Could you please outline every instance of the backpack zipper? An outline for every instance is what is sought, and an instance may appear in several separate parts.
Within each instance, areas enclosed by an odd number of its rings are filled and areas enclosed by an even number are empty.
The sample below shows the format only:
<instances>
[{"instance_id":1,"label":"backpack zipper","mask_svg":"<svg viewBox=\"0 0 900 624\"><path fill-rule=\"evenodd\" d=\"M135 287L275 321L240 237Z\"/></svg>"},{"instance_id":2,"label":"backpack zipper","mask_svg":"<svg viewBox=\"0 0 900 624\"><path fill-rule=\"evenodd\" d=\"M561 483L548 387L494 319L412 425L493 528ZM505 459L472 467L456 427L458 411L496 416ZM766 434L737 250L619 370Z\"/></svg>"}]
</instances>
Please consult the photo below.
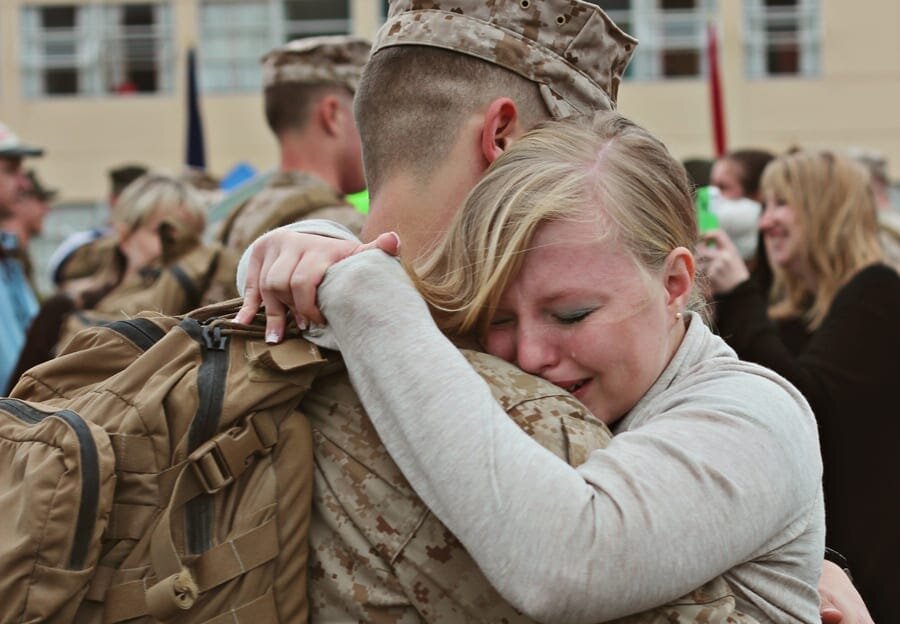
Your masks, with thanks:
<instances>
[{"instance_id":1,"label":"backpack zipper","mask_svg":"<svg viewBox=\"0 0 900 624\"><path fill-rule=\"evenodd\" d=\"M68 568L72 570L83 569L93 535L99 503L100 487L100 473L97 447L86 422L81 416L70 410L62 410L55 412L44 412L16 399L2 398L0 402L0 407L28 424L38 424L46 418L55 416L66 423L75 433L79 444L82 487L78 514Z\"/></svg>"},{"instance_id":2,"label":"backpack zipper","mask_svg":"<svg viewBox=\"0 0 900 624\"><path fill-rule=\"evenodd\" d=\"M128 320L116 321L105 325L115 331L138 346L142 351L146 351L162 338L167 332L148 319L137 318Z\"/></svg>"},{"instance_id":3,"label":"backpack zipper","mask_svg":"<svg viewBox=\"0 0 900 624\"><path fill-rule=\"evenodd\" d=\"M198 408L188 432L188 453L192 452L218 432L220 419L223 407L225 384L229 363L228 336L221 332L221 327L213 327L202 325L194 319L189 318L182 321L181 326L201 347L201 362L197 375ZM186 504L186 529L187 547L189 552L196 553L206 552L212 545L213 500L211 495L203 494Z\"/></svg>"}]
</instances>

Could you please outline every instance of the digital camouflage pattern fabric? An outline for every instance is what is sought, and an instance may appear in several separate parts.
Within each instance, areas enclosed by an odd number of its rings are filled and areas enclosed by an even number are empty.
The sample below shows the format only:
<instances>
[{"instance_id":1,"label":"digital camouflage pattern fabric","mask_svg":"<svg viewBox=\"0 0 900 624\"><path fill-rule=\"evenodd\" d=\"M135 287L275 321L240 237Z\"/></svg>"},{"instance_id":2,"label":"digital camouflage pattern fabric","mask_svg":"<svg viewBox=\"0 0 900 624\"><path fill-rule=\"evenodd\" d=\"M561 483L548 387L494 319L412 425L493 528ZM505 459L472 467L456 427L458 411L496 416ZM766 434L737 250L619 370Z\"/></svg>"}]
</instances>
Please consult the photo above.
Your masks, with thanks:
<instances>
[{"instance_id":1,"label":"digital camouflage pattern fabric","mask_svg":"<svg viewBox=\"0 0 900 624\"><path fill-rule=\"evenodd\" d=\"M614 109L621 78L637 45L637 40L626 34L596 5L580 0L524 0L501 2L482 0L398 0L392 2L387 20L373 42L372 55L392 45L422 45L442 48L477 57L510 70L538 84L545 102L554 118L564 118L573 114Z\"/></svg>"},{"instance_id":2,"label":"digital camouflage pattern fabric","mask_svg":"<svg viewBox=\"0 0 900 624\"><path fill-rule=\"evenodd\" d=\"M312 621L357 621L402 623L529 622L493 589L461 545L417 497L383 447L341 364L335 361L330 372L321 374L299 407L310 419L313 432L315 463L314 505L310 527L310 612ZM494 396L526 433L573 466L583 463L591 451L606 446L612 437L607 427L592 417L575 399L557 387L486 354L464 350L467 359L491 386ZM621 620L630 624L706 622L754 622L736 611L734 598L724 580L720 578L667 606Z\"/></svg>"},{"instance_id":3,"label":"digital camouflage pattern fabric","mask_svg":"<svg viewBox=\"0 0 900 624\"><path fill-rule=\"evenodd\" d=\"M365 218L338 193L323 181L310 173L295 171L280 171L272 175L265 188L247 202L235 209L225 222L220 233L220 240L229 248L241 253L258 237L275 228L304 219L317 218L327 219L343 224L358 236Z\"/></svg>"},{"instance_id":4,"label":"digital camouflage pattern fabric","mask_svg":"<svg viewBox=\"0 0 900 624\"><path fill-rule=\"evenodd\" d=\"M262 59L263 87L289 83L316 84L342 84L354 92L357 88L362 69L368 58L371 45L368 41L357 37L340 35L303 38L292 41L269 52Z\"/></svg>"}]
</instances>

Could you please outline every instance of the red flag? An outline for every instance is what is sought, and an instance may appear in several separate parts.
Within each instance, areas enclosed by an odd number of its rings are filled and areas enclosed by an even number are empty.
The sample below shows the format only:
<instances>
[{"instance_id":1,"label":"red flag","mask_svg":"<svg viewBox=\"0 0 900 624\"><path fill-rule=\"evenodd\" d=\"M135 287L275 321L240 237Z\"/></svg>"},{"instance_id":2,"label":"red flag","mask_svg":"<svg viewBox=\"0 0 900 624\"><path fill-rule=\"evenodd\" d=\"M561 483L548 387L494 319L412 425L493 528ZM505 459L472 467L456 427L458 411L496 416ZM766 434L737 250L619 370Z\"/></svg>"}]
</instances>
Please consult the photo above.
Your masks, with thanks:
<instances>
[{"instance_id":1,"label":"red flag","mask_svg":"<svg viewBox=\"0 0 900 624\"><path fill-rule=\"evenodd\" d=\"M711 20L708 25L708 31L707 54L711 103L712 125L716 156L721 158L726 152L725 120L718 61L718 51L716 29L714 24Z\"/></svg>"}]
</instances>

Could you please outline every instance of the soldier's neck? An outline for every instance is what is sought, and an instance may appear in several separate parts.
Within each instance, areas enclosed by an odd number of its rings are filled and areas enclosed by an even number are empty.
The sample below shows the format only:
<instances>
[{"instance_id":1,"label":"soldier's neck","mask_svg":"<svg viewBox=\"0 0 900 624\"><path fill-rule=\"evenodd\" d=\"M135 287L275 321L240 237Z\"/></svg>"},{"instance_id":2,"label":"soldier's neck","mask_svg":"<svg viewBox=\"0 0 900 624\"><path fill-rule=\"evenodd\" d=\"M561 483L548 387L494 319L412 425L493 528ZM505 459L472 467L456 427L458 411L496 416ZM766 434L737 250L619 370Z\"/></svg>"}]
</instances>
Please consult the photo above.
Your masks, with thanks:
<instances>
[{"instance_id":1,"label":"soldier's neck","mask_svg":"<svg viewBox=\"0 0 900 624\"><path fill-rule=\"evenodd\" d=\"M370 210L361 234L363 241L374 240L379 234L391 231L398 233L401 240L401 253L406 257L416 257L440 238L455 211L458 200L458 192L451 192L440 183L425 182L412 175L400 174L386 178L370 197Z\"/></svg>"},{"instance_id":2,"label":"soldier's neck","mask_svg":"<svg viewBox=\"0 0 900 624\"><path fill-rule=\"evenodd\" d=\"M339 182L340 178L338 168L328 149L319 149L315 144L307 143L301 147L293 141L289 142L282 142L280 153L280 170L285 171L294 171L310 173L324 181L338 193L342 193Z\"/></svg>"}]
</instances>

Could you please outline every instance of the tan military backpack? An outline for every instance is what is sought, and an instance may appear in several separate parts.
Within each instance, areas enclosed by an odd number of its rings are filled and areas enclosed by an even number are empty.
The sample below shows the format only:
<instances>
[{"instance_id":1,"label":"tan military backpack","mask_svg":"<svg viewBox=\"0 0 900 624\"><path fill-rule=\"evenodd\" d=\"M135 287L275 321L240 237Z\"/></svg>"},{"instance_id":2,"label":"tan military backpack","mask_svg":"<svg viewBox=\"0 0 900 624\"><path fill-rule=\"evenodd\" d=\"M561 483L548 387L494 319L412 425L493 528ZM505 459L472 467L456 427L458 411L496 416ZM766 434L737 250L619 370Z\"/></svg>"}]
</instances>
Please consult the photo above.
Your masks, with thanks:
<instances>
[{"instance_id":1,"label":"tan military backpack","mask_svg":"<svg viewBox=\"0 0 900 624\"><path fill-rule=\"evenodd\" d=\"M239 301L197 310L184 318L146 315L79 332L58 358L26 371L8 399L0 400L0 593L0 622L117 622L242 623L306 622L308 611L306 585L307 539L313 470L309 423L295 408L325 360L314 345L297 338L274 345L264 344L262 320L248 327L231 322Z\"/></svg>"}]
</instances>

